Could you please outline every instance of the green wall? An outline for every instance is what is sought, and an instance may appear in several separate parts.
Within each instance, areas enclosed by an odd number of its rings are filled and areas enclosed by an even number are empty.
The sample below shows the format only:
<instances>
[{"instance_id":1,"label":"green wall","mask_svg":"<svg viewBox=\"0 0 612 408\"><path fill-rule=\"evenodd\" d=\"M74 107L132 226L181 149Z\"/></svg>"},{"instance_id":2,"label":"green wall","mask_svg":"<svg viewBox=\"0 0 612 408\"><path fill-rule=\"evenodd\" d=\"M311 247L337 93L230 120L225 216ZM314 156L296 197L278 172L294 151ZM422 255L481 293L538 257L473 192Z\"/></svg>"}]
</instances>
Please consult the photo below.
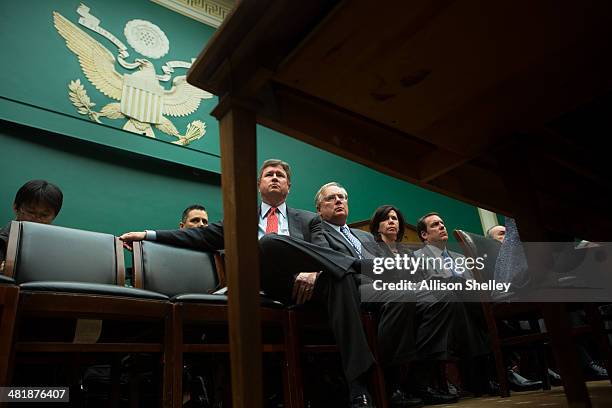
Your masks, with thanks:
<instances>
[{"instance_id":1,"label":"green wall","mask_svg":"<svg viewBox=\"0 0 612 408\"><path fill-rule=\"evenodd\" d=\"M65 194L65 204L56 224L117 234L129 230L175 227L180 213L186 205L199 201L208 207L212 221L222 217L218 123L209 114L217 99L203 102L196 114L182 120L172 119L182 133L188 121L202 119L207 123L207 134L188 148L170 144L171 138L161 136L156 140L120 130L124 122L103 119L103 124L97 124L78 114L68 100L67 85L70 80L80 78L98 109L110 102L85 79L77 60L53 26L52 11L56 10L73 22L77 21L79 0L0 2L0 36L3 46L3 80L0 85L0 224L12 218L11 204L17 188L31 178L45 178L61 186ZM434 210L441 212L450 229L459 227L476 232L481 231L478 215L474 207L389 177L262 127L258 127L258 163L268 158L282 158L293 166L293 186L288 203L294 207L314 210L313 197L320 185L333 180L345 185L350 195L350 222L367 219L380 204L394 204L401 208L412 225L422 213ZM105 27L127 45L123 32L124 23L135 18L149 20L161 27L170 40L170 53L162 58L163 62L174 59L187 60L197 55L215 30L146 0L90 0L85 3ZM115 53L114 46L96 34L91 35ZM140 56L130 48L131 58ZM154 61L159 73L162 63Z\"/></svg>"},{"instance_id":2,"label":"green wall","mask_svg":"<svg viewBox=\"0 0 612 408\"><path fill-rule=\"evenodd\" d=\"M131 230L141 230L147 228L171 229L178 227L182 210L191 203L202 203L209 208L212 219L220 218L222 214L220 210L221 194L219 186L219 175L130 153L67 137L0 121L0 221L2 225L13 217L11 206L17 189L26 181L41 177L60 186L64 194L64 204L55 224L64 226L117 234Z\"/></svg>"}]
</instances>

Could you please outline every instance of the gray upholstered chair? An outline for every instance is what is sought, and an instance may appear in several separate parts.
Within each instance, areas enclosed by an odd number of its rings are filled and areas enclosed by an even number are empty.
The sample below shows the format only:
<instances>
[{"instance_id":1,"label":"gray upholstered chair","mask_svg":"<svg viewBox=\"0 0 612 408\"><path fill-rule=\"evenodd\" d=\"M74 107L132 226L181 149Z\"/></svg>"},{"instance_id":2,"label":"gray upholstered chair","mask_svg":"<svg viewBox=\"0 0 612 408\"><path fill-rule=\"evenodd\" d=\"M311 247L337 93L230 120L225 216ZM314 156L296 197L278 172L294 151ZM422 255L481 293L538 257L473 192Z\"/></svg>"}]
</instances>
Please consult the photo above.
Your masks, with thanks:
<instances>
[{"instance_id":1,"label":"gray upholstered chair","mask_svg":"<svg viewBox=\"0 0 612 408\"><path fill-rule=\"evenodd\" d=\"M136 352L159 353L164 366L162 400L164 406L171 406L171 385L170 323L172 307L166 295L125 286L125 269L121 242L113 235L28 222L12 222L5 271L5 275L15 280L20 290L17 312L17 328L14 335L13 354L28 353L85 353L99 355ZM41 322L51 319L77 319L77 330L73 328L62 337L58 337L60 328L32 333L31 324L25 323L42 317ZM121 336L135 326L135 322L142 322L142 326L157 325L161 334L153 336L144 341L136 336ZM98 335L83 337L79 331L80 318L101 322L102 328Z\"/></svg>"},{"instance_id":2,"label":"gray upholstered chair","mask_svg":"<svg viewBox=\"0 0 612 408\"><path fill-rule=\"evenodd\" d=\"M147 241L133 243L133 261L135 287L162 293L168 296L173 303L173 343L174 381L173 396L175 406L182 406L182 395L183 353L228 353L230 349L227 334L228 311L227 306L227 296L211 294L225 284L218 276L223 276L223 262L219 254L196 251ZM294 391L298 386L292 382L295 377L291 358L288 354L287 337L267 339L264 331L263 352L281 353L284 357L285 406L296 407ZM282 304L262 297L261 320L264 327L276 328L282 335L287 333L287 314ZM191 340L183 335L187 325L199 328L205 335L210 330L221 328L222 336L210 336Z\"/></svg>"}]
</instances>

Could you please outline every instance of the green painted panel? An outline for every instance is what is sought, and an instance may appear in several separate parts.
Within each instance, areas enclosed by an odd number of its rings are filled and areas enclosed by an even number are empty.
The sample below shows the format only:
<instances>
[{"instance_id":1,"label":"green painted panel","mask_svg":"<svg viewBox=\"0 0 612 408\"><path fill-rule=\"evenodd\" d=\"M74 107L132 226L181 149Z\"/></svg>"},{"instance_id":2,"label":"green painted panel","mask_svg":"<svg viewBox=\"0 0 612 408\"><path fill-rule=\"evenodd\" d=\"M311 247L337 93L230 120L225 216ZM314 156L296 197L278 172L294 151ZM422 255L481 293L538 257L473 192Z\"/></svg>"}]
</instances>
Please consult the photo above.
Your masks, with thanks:
<instances>
[{"instance_id":1,"label":"green painted panel","mask_svg":"<svg viewBox=\"0 0 612 408\"><path fill-rule=\"evenodd\" d=\"M73 23L78 21L76 10L80 3L78 0L60 1L23 0L18 2L0 2L0 36L3 46L3 79L0 83L0 96L76 117L83 118L68 99L68 84L71 80L80 79L97 110L113 100L103 95L84 76L76 56L67 47L64 40L57 32L53 24L52 12L57 11ZM158 74L163 74L160 67L166 62L172 60L188 61L197 55L213 33L214 29L146 0L90 0L85 3L91 9L90 13L101 20L101 26L111 32L127 46L130 53L129 61L143 57L130 48L123 32L125 24L130 20L137 19L147 20L157 25L164 31L170 42L170 52L157 61L149 58L154 64ZM199 118L207 124L207 133L203 138L191 144L191 148L219 155L218 122L208 114L218 101L214 99L204 100L197 111L186 118L170 118L180 133L184 133L188 123ZM116 56L116 47L109 41L92 30L83 29ZM126 119L112 120L103 117L101 121L109 127L121 129ZM156 135L160 140L171 141L176 140L156 129ZM139 138L133 134L120 131L123 140L130 137ZM178 68L174 75L183 75L187 70ZM116 64L117 72L129 72ZM170 88L170 83L164 83L165 88ZM180 148L176 155L181 157ZM117 147L124 147L119 141Z\"/></svg>"},{"instance_id":2,"label":"green painted panel","mask_svg":"<svg viewBox=\"0 0 612 408\"><path fill-rule=\"evenodd\" d=\"M360 221L370 219L377 207L384 204L392 204L401 209L410 224L415 225L418 218L427 212L436 211L442 215L449 230L459 228L477 233L483 233L476 207L383 174L356 163L291 138L264 127L258 125L258 164L269 158L278 158L286 161L292 166L292 189L287 203L295 207L315 211L314 197L321 185L334 180L345 186L349 194L349 222Z\"/></svg>"},{"instance_id":3,"label":"green painted panel","mask_svg":"<svg viewBox=\"0 0 612 408\"><path fill-rule=\"evenodd\" d=\"M13 218L12 203L17 189L25 182L31 179L46 179L60 186L64 194L64 205L54 224L76 228L118 234L127 231L149 228L172 229L177 228L183 208L194 203L203 203L208 209L212 220L222 218L220 179L218 174L200 171L188 167L109 148L97 144L16 125L0 122L0 144L2 148L0 156L0 221L3 225Z\"/></svg>"},{"instance_id":4,"label":"green painted panel","mask_svg":"<svg viewBox=\"0 0 612 408\"><path fill-rule=\"evenodd\" d=\"M120 131L107 125L100 125L83 118L75 118L66 114L60 113L5 99L0 96L0 119L6 120L44 130L98 143L103 145L133 152L139 154L218 173L220 172L220 160L218 156L162 141L154 140L145 136L133 134L125 131ZM49 134L52 141L54 134Z\"/></svg>"}]
</instances>

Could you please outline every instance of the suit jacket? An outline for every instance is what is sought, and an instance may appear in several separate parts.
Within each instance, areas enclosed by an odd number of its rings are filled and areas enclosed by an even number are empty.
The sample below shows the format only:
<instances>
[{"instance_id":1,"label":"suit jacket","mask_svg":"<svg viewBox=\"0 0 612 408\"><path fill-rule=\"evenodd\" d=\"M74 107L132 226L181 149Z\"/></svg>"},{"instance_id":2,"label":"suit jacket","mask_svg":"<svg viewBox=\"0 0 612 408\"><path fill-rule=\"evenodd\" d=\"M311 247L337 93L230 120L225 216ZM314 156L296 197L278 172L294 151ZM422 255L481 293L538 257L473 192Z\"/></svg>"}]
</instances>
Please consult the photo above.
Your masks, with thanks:
<instances>
[{"instance_id":1,"label":"suit jacket","mask_svg":"<svg viewBox=\"0 0 612 408\"><path fill-rule=\"evenodd\" d=\"M326 240L324 239L321 225L322 223L321 219L318 214L308 211L286 207L289 231L289 235L292 237L301 239L307 242L310 242L320 246L326 246Z\"/></svg>"},{"instance_id":2,"label":"suit jacket","mask_svg":"<svg viewBox=\"0 0 612 408\"><path fill-rule=\"evenodd\" d=\"M437 268L435 263L434 265L430 265L431 268L423 270L423 275L426 279L435 278L450 278L453 276L451 272L444 269ZM423 256L424 259L431 258L435 258L435 256L431 249L426 245L424 247L414 252L415 257L419 257ZM466 258L462 254L452 251L448 250L449 254L453 260L462 259ZM464 279L473 279L471 272L468 268L464 268L465 270L463 274L460 274L460 277ZM461 262L465 262L464 260Z\"/></svg>"},{"instance_id":3,"label":"suit jacket","mask_svg":"<svg viewBox=\"0 0 612 408\"><path fill-rule=\"evenodd\" d=\"M355 249L340 232L336 231L332 226L325 222L322 221L324 236L329 247L334 250L345 254L354 258L359 258L359 256ZM378 250L376 249L378 245L371 233L356 229L350 228L351 233L362 243L362 257L365 259L370 259L377 256Z\"/></svg>"},{"instance_id":4,"label":"suit jacket","mask_svg":"<svg viewBox=\"0 0 612 408\"><path fill-rule=\"evenodd\" d=\"M156 240L161 243L207 251L224 250L224 236L223 221L211 223L208 227L193 228L174 230L162 230L156 231ZM287 211L288 225L290 236L325 247L327 244L321 229L321 220L319 216L313 212L291 208L287 207Z\"/></svg>"}]
</instances>

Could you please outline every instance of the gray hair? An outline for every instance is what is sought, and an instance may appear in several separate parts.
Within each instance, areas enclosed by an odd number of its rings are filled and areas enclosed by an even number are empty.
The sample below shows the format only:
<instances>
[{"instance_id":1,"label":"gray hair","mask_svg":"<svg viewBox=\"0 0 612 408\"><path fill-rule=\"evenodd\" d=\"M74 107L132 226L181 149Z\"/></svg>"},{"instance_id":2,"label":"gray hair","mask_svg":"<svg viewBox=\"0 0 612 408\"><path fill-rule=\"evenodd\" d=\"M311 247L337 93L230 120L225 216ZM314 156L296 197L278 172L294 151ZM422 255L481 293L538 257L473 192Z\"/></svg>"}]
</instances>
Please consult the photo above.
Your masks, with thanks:
<instances>
[{"instance_id":1,"label":"gray hair","mask_svg":"<svg viewBox=\"0 0 612 408\"><path fill-rule=\"evenodd\" d=\"M318 211L320 204L323 198L322 196L323 192L326 188L334 186L340 188L344 190L346 194L346 198L348 199L348 193L347 191L340 183L336 182L329 182L320 187L315 196L315 207Z\"/></svg>"}]
</instances>

